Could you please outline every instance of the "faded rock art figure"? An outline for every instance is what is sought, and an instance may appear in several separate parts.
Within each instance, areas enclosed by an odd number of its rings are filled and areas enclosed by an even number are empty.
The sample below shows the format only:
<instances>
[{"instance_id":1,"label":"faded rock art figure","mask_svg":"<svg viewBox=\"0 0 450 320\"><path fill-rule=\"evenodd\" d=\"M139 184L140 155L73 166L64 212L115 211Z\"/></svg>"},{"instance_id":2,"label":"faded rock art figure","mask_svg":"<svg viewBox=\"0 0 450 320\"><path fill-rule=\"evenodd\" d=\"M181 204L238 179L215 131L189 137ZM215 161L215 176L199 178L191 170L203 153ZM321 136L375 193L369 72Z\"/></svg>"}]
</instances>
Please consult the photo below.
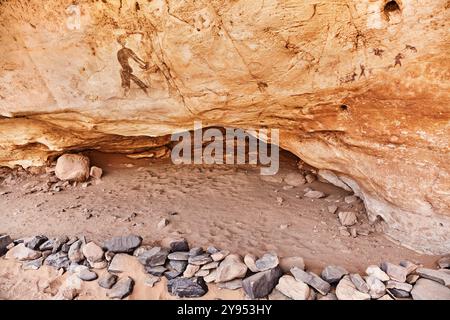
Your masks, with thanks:
<instances>
[{"instance_id":1,"label":"faded rock art figure","mask_svg":"<svg viewBox=\"0 0 450 320\"><path fill-rule=\"evenodd\" d=\"M124 96L128 96L131 86L131 80L137 85L147 94L148 85L146 84L135 75L133 74L133 70L130 65L129 60L131 59L135 61L142 70L148 70L149 64L142 59L131 49L126 47L126 36L120 36L117 41L122 47L117 53L117 57L120 64L122 68L120 72L122 84L121 85L124 90Z\"/></svg>"}]
</instances>

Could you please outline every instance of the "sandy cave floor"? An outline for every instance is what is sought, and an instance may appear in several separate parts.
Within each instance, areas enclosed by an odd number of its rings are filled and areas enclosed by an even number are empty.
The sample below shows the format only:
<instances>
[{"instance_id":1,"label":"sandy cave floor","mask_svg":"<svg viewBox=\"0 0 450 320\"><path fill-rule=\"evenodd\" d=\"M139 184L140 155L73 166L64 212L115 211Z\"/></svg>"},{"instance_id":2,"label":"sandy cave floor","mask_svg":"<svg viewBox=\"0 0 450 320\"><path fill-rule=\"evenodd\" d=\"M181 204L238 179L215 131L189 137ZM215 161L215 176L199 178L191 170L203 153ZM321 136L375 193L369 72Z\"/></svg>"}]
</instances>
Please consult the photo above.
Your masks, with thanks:
<instances>
[{"instance_id":1,"label":"sandy cave floor","mask_svg":"<svg viewBox=\"0 0 450 320\"><path fill-rule=\"evenodd\" d=\"M343 199L349 192L319 181L293 188L287 186L283 179L288 173L298 171L297 158L288 153L282 153L279 173L272 177L259 176L259 168L250 165L238 166L174 165L169 160L133 160L121 155L108 155L97 153L89 153L93 164L103 168L104 175L100 183L84 186L68 187L59 192L34 192L40 184L45 183L46 175L34 175L0 184L0 232L19 238L42 234L47 236L74 235L85 235L88 240L102 241L112 236L135 234L143 236L145 244L154 244L167 236L176 235L185 237L192 246L213 246L243 255L250 253L260 255L267 251L275 251L280 257L299 256L305 258L306 268L318 273L327 265L333 264L342 266L351 272L362 273L369 264L378 264L383 261L398 262L405 258L432 268L438 258L416 253L393 242L370 227L364 214L360 213L357 229L361 233L356 238L341 235L339 230L340 224L336 214L329 213L327 207L333 203L343 209L363 210L362 203L346 204ZM0 263L0 299L51 299L48 289L49 280L58 279L57 271L45 266L37 271L21 271L20 264L1 258ZM166 293L164 280L151 289L138 283L129 299L165 299L172 298ZM243 298L241 291L220 290L213 287L205 298ZM79 298L105 298L105 293L94 283L88 283ZM311 199L302 197L306 187L325 192L329 196L323 199ZM161 230L156 227L161 218L169 218L169 225ZM138 265L132 268L135 278L145 278Z\"/></svg>"}]
</instances>

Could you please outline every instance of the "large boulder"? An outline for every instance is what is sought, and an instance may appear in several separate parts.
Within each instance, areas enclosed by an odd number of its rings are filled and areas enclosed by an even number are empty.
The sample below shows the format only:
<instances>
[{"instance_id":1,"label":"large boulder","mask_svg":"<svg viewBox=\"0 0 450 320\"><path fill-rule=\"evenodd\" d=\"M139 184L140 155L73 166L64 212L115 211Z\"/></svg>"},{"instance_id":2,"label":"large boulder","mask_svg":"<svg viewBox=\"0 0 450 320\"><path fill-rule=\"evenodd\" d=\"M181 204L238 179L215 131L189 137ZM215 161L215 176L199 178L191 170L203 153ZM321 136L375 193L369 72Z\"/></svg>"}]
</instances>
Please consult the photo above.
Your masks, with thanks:
<instances>
[{"instance_id":1,"label":"large boulder","mask_svg":"<svg viewBox=\"0 0 450 320\"><path fill-rule=\"evenodd\" d=\"M193 129L193 120L201 120L205 125L280 129L280 146L292 152L314 167L331 172L333 181L352 191L365 202L370 220L383 219L386 234L409 247L429 253L441 254L450 252L450 165L448 159L448 107L450 103L448 49L446 42L449 25L447 0L402 1L350 0L344 3L337 1L267 1L259 3L257 11L253 1L217 0L206 4L196 1L140 1L138 7L135 0L87 2L47 0L44 7L40 0L16 0L0 2L0 45L4 53L0 67L0 165L42 165L48 158L69 150L94 149L109 152L129 152L166 145L171 133ZM147 63L133 69L134 82L127 68L123 69L127 48Z\"/></svg>"},{"instance_id":2,"label":"large boulder","mask_svg":"<svg viewBox=\"0 0 450 320\"><path fill-rule=\"evenodd\" d=\"M82 182L88 180L90 175L90 161L88 157L83 155L77 154L64 154L58 158L55 170L55 175L61 180Z\"/></svg>"}]
</instances>

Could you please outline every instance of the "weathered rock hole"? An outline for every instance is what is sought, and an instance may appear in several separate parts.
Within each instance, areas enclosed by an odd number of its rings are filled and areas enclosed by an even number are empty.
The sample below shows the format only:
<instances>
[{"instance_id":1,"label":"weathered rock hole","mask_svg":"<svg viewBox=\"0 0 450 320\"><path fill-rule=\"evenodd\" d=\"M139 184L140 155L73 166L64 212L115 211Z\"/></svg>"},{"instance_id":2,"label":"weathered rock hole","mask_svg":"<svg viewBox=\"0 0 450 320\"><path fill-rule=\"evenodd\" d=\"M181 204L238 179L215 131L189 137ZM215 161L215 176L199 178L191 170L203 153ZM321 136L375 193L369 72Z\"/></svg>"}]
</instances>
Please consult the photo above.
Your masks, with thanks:
<instances>
[{"instance_id":1,"label":"weathered rock hole","mask_svg":"<svg viewBox=\"0 0 450 320\"><path fill-rule=\"evenodd\" d=\"M401 14L401 10L400 5L396 2L398 1L391 0L393 1L388 1L385 5L383 11L387 20L391 22L393 21L397 21L400 18Z\"/></svg>"}]
</instances>

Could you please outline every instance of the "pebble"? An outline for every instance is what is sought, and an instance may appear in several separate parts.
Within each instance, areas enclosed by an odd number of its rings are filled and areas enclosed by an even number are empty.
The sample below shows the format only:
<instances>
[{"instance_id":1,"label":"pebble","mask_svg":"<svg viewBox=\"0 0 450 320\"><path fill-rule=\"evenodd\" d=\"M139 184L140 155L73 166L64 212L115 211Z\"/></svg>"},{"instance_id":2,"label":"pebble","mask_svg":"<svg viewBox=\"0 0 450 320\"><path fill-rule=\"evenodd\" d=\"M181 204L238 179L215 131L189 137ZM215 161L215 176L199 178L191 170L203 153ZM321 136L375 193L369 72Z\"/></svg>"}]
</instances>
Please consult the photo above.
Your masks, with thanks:
<instances>
[{"instance_id":1,"label":"pebble","mask_svg":"<svg viewBox=\"0 0 450 320\"><path fill-rule=\"evenodd\" d=\"M277 255L275 253L271 252L263 255L260 259L256 260L255 265L258 271L264 271L275 268L279 264L279 260Z\"/></svg>"},{"instance_id":2,"label":"pebble","mask_svg":"<svg viewBox=\"0 0 450 320\"><path fill-rule=\"evenodd\" d=\"M448 256L442 257L442 258L438 260L438 264L440 268L446 269L450 269L450 255ZM0 241L1 243L1 239Z\"/></svg>"},{"instance_id":3,"label":"pebble","mask_svg":"<svg viewBox=\"0 0 450 320\"><path fill-rule=\"evenodd\" d=\"M71 245L70 246L68 253L68 257L70 260L71 261L77 263L81 261L85 258L82 252L82 250L81 248L83 244L82 240L77 240Z\"/></svg>"},{"instance_id":4,"label":"pebble","mask_svg":"<svg viewBox=\"0 0 450 320\"><path fill-rule=\"evenodd\" d=\"M336 205L331 205L327 207L329 213L334 214L335 214L338 209L338 206Z\"/></svg>"},{"instance_id":5,"label":"pebble","mask_svg":"<svg viewBox=\"0 0 450 320\"><path fill-rule=\"evenodd\" d=\"M196 265L188 264L185 271L184 270L183 277L188 278L190 278L194 276L196 272L200 269L200 266Z\"/></svg>"},{"instance_id":6,"label":"pebble","mask_svg":"<svg viewBox=\"0 0 450 320\"><path fill-rule=\"evenodd\" d=\"M169 226L169 220L167 218L163 218L157 225L157 228L161 230L162 229L166 227L168 224Z\"/></svg>"},{"instance_id":7,"label":"pebble","mask_svg":"<svg viewBox=\"0 0 450 320\"><path fill-rule=\"evenodd\" d=\"M40 246L45 242L49 239L48 238L42 235L38 235L33 237L28 241L25 242L26 247L33 250L39 250Z\"/></svg>"},{"instance_id":8,"label":"pebble","mask_svg":"<svg viewBox=\"0 0 450 320\"><path fill-rule=\"evenodd\" d=\"M105 242L103 247L108 251L110 251L116 253L131 253L138 247L139 247L142 242L142 238L139 236L133 235L129 235L127 236L123 236L115 237L110 239Z\"/></svg>"},{"instance_id":9,"label":"pebble","mask_svg":"<svg viewBox=\"0 0 450 320\"><path fill-rule=\"evenodd\" d=\"M222 289L235 290L242 288L243 284L243 280L241 279L237 279L226 282L223 282L218 284L218 287Z\"/></svg>"},{"instance_id":10,"label":"pebble","mask_svg":"<svg viewBox=\"0 0 450 320\"><path fill-rule=\"evenodd\" d=\"M383 282L387 281L390 279L388 275L376 265L371 265L367 267L366 271L365 271L368 276L372 275L374 276Z\"/></svg>"},{"instance_id":11,"label":"pebble","mask_svg":"<svg viewBox=\"0 0 450 320\"><path fill-rule=\"evenodd\" d=\"M57 252L57 253L49 255L45 260L45 264L53 267L57 269L64 268L64 269L68 269L71 261L66 253L62 252Z\"/></svg>"},{"instance_id":12,"label":"pebble","mask_svg":"<svg viewBox=\"0 0 450 320\"><path fill-rule=\"evenodd\" d=\"M242 260L240 256L234 254L230 254L222 261L217 269L216 283L231 281L232 280L245 277L248 269L246 265Z\"/></svg>"},{"instance_id":13,"label":"pebble","mask_svg":"<svg viewBox=\"0 0 450 320\"><path fill-rule=\"evenodd\" d=\"M16 259L20 261L34 260L40 258L42 254L41 252L30 249L26 247L24 243L20 243L8 251L6 255L6 259Z\"/></svg>"},{"instance_id":14,"label":"pebble","mask_svg":"<svg viewBox=\"0 0 450 320\"><path fill-rule=\"evenodd\" d=\"M282 257L284 258L280 258L279 265L283 273L289 273L292 268L296 267L302 270L306 269L305 268L304 258L300 257Z\"/></svg>"},{"instance_id":15,"label":"pebble","mask_svg":"<svg viewBox=\"0 0 450 320\"><path fill-rule=\"evenodd\" d=\"M119 273L124 272L128 270L130 265L134 259L133 257L127 254L115 254L108 268L108 271L116 273Z\"/></svg>"},{"instance_id":16,"label":"pebble","mask_svg":"<svg viewBox=\"0 0 450 320\"><path fill-rule=\"evenodd\" d=\"M88 243L82 247L82 252L84 256L91 264L93 263L102 261L104 256L104 253L102 248L93 242Z\"/></svg>"},{"instance_id":17,"label":"pebble","mask_svg":"<svg viewBox=\"0 0 450 320\"><path fill-rule=\"evenodd\" d=\"M319 199L324 197L326 196L323 192L314 190L313 190L306 192L304 195L304 197L315 199Z\"/></svg>"},{"instance_id":18,"label":"pebble","mask_svg":"<svg viewBox=\"0 0 450 320\"><path fill-rule=\"evenodd\" d=\"M154 276L160 277L164 275L164 274L167 270L167 268L163 266L158 266L154 267L145 267L146 272Z\"/></svg>"},{"instance_id":19,"label":"pebble","mask_svg":"<svg viewBox=\"0 0 450 320\"><path fill-rule=\"evenodd\" d=\"M339 220L341 224L342 225L348 227L348 226L352 226L357 223L357 218L355 213L351 211L342 211L338 213Z\"/></svg>"},{"instance_id":20,"label":"pebble","mask_svg":"<svg viewBox=\"0 0 450 320\"><path fill-rule=\"evenodd\" d=\"M92 281L97 279L98 277L98 276L95 272L88 269L82 269L78 274L78 276L81 280L86 281Z\"/></svg>"},{"instance_id":21,"label":"pebble","mask_svg":"<svg viewBox=\"0 0 450 320\"><path fill-rule=\"evenodd\" d=\"M139 256L138 258L139 262L145 266L149 267L153 267L160 266L164 265L169 254L169 249L160 247L155 247L150 250L146 251Z\"/></svg>"},{"instance_id":22,"label":"pebble","mask_svg":"<svg viewBox=\"0 0 450 320\"><path fill-rule=\"evenodd\" d=\"M296 187L302 185L303 185L306 183L306 179L305 178L301 173L295 172L290 172L292 173L288 173L284 179L284 182L290 186Z\"/></svg>"},{"instance_id":23,"label":"pebble","mask_svg":"<svg viewBox=\"0 0 450 320\"><path fill-rule=\"evenodd\" d=\"M291 273L295 278L298 281L304 282L305 283L317 290L317 291L323 295L325 295L330 291L331 287L329 283L325 281L315 274L311 272L306 272L298 268L295 267L291 269Z\"/></svg>"},{"instance_id":24,"label":"pebble","mask_svg":"<svg viewBox=\"0 0 450 320\"><path fill-rule=\"evenodd\" d=\"M294 300L307 300L310 295L310 289L308 285L300 281L298 281L293 277L289 275L285 275L280 278L278 283L276 289L286 296Z\"/></svg>"},{"instance_id":25,"label":"pebble","mask_svg":"<svg viewBox=\"0 0 450 320\"><path fill-rule=\"evenodd\" d=\"M331 284L338 283L342 278L344 276L348 274L347 270L339 266L329 265L331 266L328 266L322 271L321 276L324 280Z\"/></svg>"},{"instance_id":26,"label":"pebble","mask_svg":"<svg viewBox=\"0 0 450 320\"><path fill-rule=\"evenodd\" d=\"M259 272L259 271L255 264L257 259L256 256L255 256L251 254L248 254L244 256L244 262L250 271L255 273Z\"/></svg>"},{"instance_id":27,"label":"pebble","mask_svg":"<svg viewBox=\"0 0 450 320\"><path fill-rule=\"evenodd\" d=\"M340 300L370 300L371 296L356 289L356 288L352 281L351 281L349 276L344 276L337 285L335 293L339 301Z\"/></svg>"},{"instance_id":28,"label":"pebble","mask_svg":"<svg viewBox=\"0 0 450 320\"><path fill-rule=\"evenodd\" d=\"M408 270L404 267L387 262L383 262L382 264L381 262L380 268L393 280L400 282L405 282L408 274Z\"/></svg>"},{"instance_id":29,"label":"pebble","mask_svg":"<svg viewBox=\"0 0 450 320\"><path fill-rule=\"evenodd\" d=\"M231 253L227 250L221 250L221 251L211 254L211 256L212 260L217 262L222 261L225 257L229 255Z\"/></svg>"},{"instance_id":30,"label":"pebble","mask_svg":"<svg viewBox=\"0 0 450 320\"><path fill-rule=\"evenodd\" d=\"M121 279L107 292L107 296L113 299L122 299L126 297L132 292L134 285L134 281L133 279L129 277L124 277L126 278Z\"/></svg>"},{"instance_id":31,"label":"pebble","mask_svg":"<svg viewBox=\"0 0 450 320\"><path fill-rule=\"evenodd\" d=\"M204 295L208 292L208 287L203 278L199 277L192 278L175 278L168 281L167 287L169 294L177 296L183 298L187 298L200 297Z\"/></svg>"},{"instance_id":32,"label":"pebble","mask_svg":"<svg viewBox=\"0 0 450 320\"><path fill-rule=\"evenodd\" d=\"M189 264L198 265L200 266L206 264L213 261L210 255L206 253L204 254L197 255L195 256L191 256L188 260Z\"/></svg>"},{"instance_id":33,"label":"pebble","mask_svg":"<svg viewBox=\"0 0 450 320\"><path fill-rule=\"evenodd\" d=\"M160 282L161 279L162 278L151 275L148 275L145 279L144 283L146 286L153 287L156 283Z\"/></svg>"},{"instance_id":34,"label":"pebble","mask_svg":"<svg viewBox=\"0 0 450 320\"><path fill-rule=\"evenodd\" d=\"M382 281L380 280L376 277L372 275L366 278L366 282L369 288L369 293L370 295L373 299L377 299L383 296L386 292L386 288Z\"/></svg>"},{"instance_id":35,"label":"pebble","mask_svg":"<svg viewBox=\"0 0 450 320\"><path fill-rule=\"evenodd\" d=\"M261 272L255 274L249 277L245 278L242 282L242 286L245 292L249 298L253 299L262 298L268 296L272 291L278 283L280 277L283 275L280 267L278 265L276 268Z\"/></svg>"},{"instance_id":36,"label":"pebble","mask_svg":"<svg viewBox=\"0 0 450 320\"><path fill-rule=\"evenodd\" d=\"M173 252L168 255L168 259L171 260L184 261L188 261L189 259L189 252Z\"/></svg>"},{"instance_id":37,"label":"pebble","mask_svg":"<svg viewBox=\"0 0 450 320\"><path fill-rule=\"evenodd\" d=\"M435 281L447 287L450 287L450 274L440 270L436 270L425 268L418 268L416 271L421 277Z\"/></svg>"},{"instance_id":38,"label":"pebble","mask_svg":"<svg viewBox=\"0 0 450 320\"><path fill-rule=\"evenodd\" d=\"M358 291L365 293L369 293L369 287L363 278L358 274L350 274L350 279L355 286Z\"/></svg>"},{"instance_id":39,"label":"pebble","mask_svg":"<svg viewBox=\"0 0 450 320\"><path fill-rule=\"evenodd\" d=\"M450 289L444 286L437 282L427 279L419 279L414 286L411 292L411 296L412 296L414 300L450 300Z\"/></svg>"},{"instance_id":40,"label":"pebble","mask_svg":"<svg viewBox=\"0 0 450 320\"><path fill-rule=\"evenodd\" d=\"M103 288L108 289L112 288L113 285L117 282L118 276L108 272L99 278L98 282L99 286Z\"/></svg>"},{"instance_id":41,"label":"pebble","mask_svg":"<svg viewBox=\"0 0 450 320\"><path fill-rule=\"evenodd\" d=\"M13 242L10 236L8 235L0 235L0 257L6 253L8 249L8 246Z\"/></svg>"},{"instance_id":42,"label":"pebble","mask_svg":"<svg viewBox=\"0 0 450 320\"><path fill-rule=\"evenodd\" d=\"M170 267L174 269L176 271L182 273L184 272L188 264L188 262L186 261L174 260L170 260L169 263Z\"/></svg>"}]
</instances>

